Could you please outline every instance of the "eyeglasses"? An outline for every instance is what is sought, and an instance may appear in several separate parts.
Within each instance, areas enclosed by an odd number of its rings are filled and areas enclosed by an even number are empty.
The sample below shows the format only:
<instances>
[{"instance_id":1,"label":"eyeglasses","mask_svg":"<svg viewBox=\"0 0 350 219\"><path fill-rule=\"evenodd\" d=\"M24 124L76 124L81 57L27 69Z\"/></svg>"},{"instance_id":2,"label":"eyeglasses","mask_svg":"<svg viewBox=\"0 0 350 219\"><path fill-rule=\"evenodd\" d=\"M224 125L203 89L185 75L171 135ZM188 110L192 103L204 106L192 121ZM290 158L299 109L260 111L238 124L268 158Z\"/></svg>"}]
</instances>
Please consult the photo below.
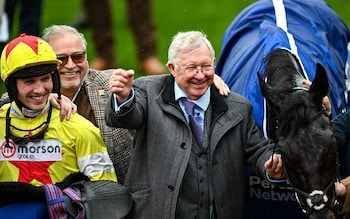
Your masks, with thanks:
<instances>
[{"instance_id":1,"label":"eyeglasses","mask_svg":"<svg viewBox=\"0 0 350 219\"><path fill-rule=\"evenodd\" d=\"M57 56L57 59L61 61L62 63L61 62L60 66L65 66L67 63L70 56L72 60L75 64L77 64L82 63L85 59L86 52L76 52L78 53L74 53L71 55L61 55Z\"/></svg>"},{"instance_id":2,"label":"eyeglasses","mask_svg":"<svg viewBox=\"0 0 350 219\"><path fill-rule=\"evenodd\" d=\"M182 67L177 65L177 67L179 67L184 73L193 74L198 73L199 69L202 73L206 74L204 73L209 73L216 67L210 64L205 64L201 66L190 66L182 68Z\"/></svg>"}]
</instances>

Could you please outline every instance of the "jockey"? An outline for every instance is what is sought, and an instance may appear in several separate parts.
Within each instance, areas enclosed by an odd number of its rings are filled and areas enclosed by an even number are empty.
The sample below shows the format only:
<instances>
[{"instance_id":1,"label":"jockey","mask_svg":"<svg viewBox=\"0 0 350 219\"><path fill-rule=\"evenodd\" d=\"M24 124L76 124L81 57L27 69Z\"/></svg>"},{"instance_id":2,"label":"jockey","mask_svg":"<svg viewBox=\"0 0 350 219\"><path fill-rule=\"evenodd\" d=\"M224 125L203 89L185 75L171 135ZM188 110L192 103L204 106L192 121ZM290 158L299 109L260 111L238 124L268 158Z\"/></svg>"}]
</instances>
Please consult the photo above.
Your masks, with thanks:
<instances>
[{"instance_id":1,"label":"jockey","mask_svg":"<svg viewBox=\"0 0 350 219\"><path fill-rule=\"evenodd\" d=\"M2 211L15 202L30 203L38 201L46 204L42 186L48 184L61 184L73 174L80 173L92 181L102 180L117 181L113 165L108 155L106 147L101 137L99 129L83 117L74 113L69 120L60 121L60 110L51 107L48 97L51 92L59 93L60 84L57 66L60 62L53 50L45 41L38 37L22 34L21 36L8 43L1 54L1 78L5 83L11 102L2 106L0 112L0 215L3 215ZM17 218L12 215L8 218ZM20 211L16 210L13 214Z\"/></svg>"}]
</instances>

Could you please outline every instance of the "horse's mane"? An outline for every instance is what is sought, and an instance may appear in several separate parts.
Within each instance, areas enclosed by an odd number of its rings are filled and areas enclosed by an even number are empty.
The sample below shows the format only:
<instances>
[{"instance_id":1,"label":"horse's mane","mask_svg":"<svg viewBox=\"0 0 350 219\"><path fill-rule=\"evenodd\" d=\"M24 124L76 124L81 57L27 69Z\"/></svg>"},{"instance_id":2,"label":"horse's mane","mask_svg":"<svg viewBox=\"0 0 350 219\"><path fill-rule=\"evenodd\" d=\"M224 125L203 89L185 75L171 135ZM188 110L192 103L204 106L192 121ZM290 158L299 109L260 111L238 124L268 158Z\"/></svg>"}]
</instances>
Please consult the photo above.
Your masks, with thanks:
<instances>
[{"instance_id":1,"label":"horse's mane","mask_svg":"<svg viewBox=\"0 0 350 219\"><path fill-rule=\"evenodd\" d=\"M269 55L263 60L266 64L264 76L268 78L268 83L274 85L274 89L280 92L292 92L293 88L297 86L296 81L296 77L304 77L302 73L302 68L296 56L287 50L285 49L276 49L269 53Z\"/></svg>"},{"instance_id":2,"label":"horse's mane","mask_svg":"<svg viewBox=\"0 0 350 219\"><path fill-rule=\"evenodd\" d=\"M316 112L315 107L305 95L305 91L295 91L293 94L293 92L287 97L288 101L284 103L281 107L281 111L278 117L280 121L277 135L281 137L291 136L295 136L300 128L305 128L310 122L310 116L311 116L310 112Z\"/></svg>"},{"instance_id":3,"label":"horse's mane","mask_svg":"<svg viewBox=\"0 0 350 219\"><path fill-rule=\"evenodd\" d=\"M266 66L264 74L267 79L267 83L273 88L273 93L269 93L269 95L273 95L278 101L278 110L275 105L273 108L275 114L269 119L276 119L278 123L278 136L283 137L292 136L296 135L299 129L305 127L309 122L310 114L321 110L321 108L315 105L308 95L308 88L300 82L304 79L302 68L296 56L287 50L285 49L275 49L265 59Z\"/></svg>"}]
</instances>

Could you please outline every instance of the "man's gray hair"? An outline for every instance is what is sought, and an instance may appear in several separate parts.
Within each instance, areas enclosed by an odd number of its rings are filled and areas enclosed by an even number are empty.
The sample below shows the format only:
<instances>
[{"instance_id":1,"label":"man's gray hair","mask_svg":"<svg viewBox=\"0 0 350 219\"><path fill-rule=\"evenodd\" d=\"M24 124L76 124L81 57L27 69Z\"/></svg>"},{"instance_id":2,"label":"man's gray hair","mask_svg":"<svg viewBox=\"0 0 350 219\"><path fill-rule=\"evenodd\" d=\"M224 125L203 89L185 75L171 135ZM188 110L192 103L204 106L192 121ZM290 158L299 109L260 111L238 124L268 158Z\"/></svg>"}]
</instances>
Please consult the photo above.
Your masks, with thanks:
<instances>
[{"instance_id":1,"label":"man's gray hair","mask_svg":"<svg viewBox=\"0 0 350 219\"><path fill-rule=\"evenodd\" d=\"M180 32L176 34L173 38L168 50L168 62L177 63L179 58L179 53L183 51L191 51L196 49L200 47L204 44L207 46L210 52L213 59L215 58L215 53L214 49L212 45L203 32L197 31L188 31L186 32Z\"/></svg>"},{"instance_id":2,"label":"man's gray hair","mask_svg":"<svg viewBox=\"0 0 350 219\"><path fill-rule=\"evenodd\" d=\"M47 42L48 42L51 40L61 36L67 33L72 33L79 37L82 43L85 50L86 52L87 46L87 42L83 34L73 27L66 25L53 25L49 27L45 29L44 29L42 38Z\"/></svg>"}]
</instances>

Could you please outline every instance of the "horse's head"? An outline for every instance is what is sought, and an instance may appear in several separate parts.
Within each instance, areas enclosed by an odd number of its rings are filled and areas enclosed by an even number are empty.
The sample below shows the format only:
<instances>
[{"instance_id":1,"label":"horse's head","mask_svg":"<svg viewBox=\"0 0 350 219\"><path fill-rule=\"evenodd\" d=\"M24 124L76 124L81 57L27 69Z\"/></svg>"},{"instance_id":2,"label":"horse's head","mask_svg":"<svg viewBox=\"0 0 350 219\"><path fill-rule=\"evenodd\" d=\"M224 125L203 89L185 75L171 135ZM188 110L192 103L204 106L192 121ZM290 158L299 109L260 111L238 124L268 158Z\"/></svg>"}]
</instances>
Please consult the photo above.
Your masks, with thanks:
<instances>
[{"instance_id":1,"label":"horse's head","mask_svg":"<svg viewBox=\"0 0 350 219\"><path fill-rule=\"evenodd\" d=\"M265 72L266 82L263 80L262 76L258 73L260 87L263 95L267 101L268 111L269 135L276 140L276 143L282 155L284 167L291 185L296 194L299 203L304 212L311 218L332 218L335 199L335 191L334 184L336 177L336 142L331 127L330 121L322 105L322 98L328 94L329 88L327 75L324 69L321 65L317 65L316 76L310 88L301 83L304 78L302 69L296 57L290 51L283 49L278 49L273 51L267 56Z\"/></svg>"}]
</instances>

